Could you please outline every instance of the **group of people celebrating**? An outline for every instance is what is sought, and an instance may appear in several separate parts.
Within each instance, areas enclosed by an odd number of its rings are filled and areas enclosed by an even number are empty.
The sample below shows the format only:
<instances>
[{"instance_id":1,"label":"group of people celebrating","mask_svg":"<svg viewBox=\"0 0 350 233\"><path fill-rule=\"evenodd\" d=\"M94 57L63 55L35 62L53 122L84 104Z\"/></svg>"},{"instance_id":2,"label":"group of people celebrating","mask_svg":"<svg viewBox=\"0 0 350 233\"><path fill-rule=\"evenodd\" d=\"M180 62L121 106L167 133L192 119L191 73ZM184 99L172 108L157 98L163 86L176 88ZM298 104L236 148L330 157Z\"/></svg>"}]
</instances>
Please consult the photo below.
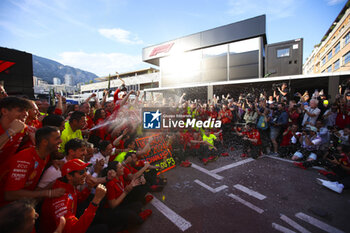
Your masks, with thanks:
<instances>
[{"instance_id":1,"label":"group of people celebrating","mask_svg":"<svg viewBox=\"0 0 350 233\"><path fill-rule=\"evenodd\" d=\"M326 168L319 171L329 180L318 180L321 184L338 192L349 186L350 162L349 158L350 110L350 91L340 92L333 104L328 103L327 96L321 91L317 91L310 97L307 91L302 95L298 93L291 95L286 84L281 84L270 97L265 93L238 94L235 98L229 94L220 97L215 95L208 101L186 99L186 93L177 98L157 98L146 101L138 92L132 91L126 92L122 86L114 92L112 101L108 101L109 92L106 91L101 101L94 93L80 105L68 104L63 96L56 95L57 103L51 107L47 101L8 96L3 88L0 97L0 229L10 232L125 232L133 226L142 224L153 212L145 206L154 198L149 192L163 191L168 179L156 174L163 168L149 164L145 155L151 150L152 134L143 130L141 112L143 107L169 107L174 112L199 120L213 119L221 121L221 128L189 128L173 131L168 129L160 132L167 144L166 149L170 151L177 164L184 167L191 167L189 157L197 158L205 165L222 157L233 156L233 151L242 151L241 156L257 158L263 155L287 157L296 161L295 165L304 169L317 165ZM149 136L150 140L141 149L136 146L136 139Z\"/></svg>"}]
</instances>

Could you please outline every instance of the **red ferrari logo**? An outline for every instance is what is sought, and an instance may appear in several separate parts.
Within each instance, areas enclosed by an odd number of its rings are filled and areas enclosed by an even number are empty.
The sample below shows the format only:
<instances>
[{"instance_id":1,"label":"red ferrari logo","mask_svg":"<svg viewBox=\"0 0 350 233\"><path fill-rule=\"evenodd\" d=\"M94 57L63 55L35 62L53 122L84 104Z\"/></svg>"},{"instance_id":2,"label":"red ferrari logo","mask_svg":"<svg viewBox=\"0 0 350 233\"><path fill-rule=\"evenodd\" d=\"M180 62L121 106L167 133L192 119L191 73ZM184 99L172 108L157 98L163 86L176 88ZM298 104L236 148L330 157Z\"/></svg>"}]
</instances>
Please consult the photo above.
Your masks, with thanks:
<instances>
[{"instance_id":1,"label":"red ferrari logo","mask_svg":"<svg viewBox=\"0 0 350 233\"><path fill-rule=\"evenodd\" d=\"M16 63L8 61L0 60L0 72L2 72L6 70L15 64Z\"/></svg>"},{"instance_id":2,"label":"red ferrari logo","mask_svg":"<svg viewBox=\"0 0 350 233\"><path fill-rule=\"evenodd\" d=\"M173 43L162 45L157 47L153 49L149 56L151 57L161 53L165 53L169 52L173 45L174 45L174 41Z\"/></svg>"}]
</instances>

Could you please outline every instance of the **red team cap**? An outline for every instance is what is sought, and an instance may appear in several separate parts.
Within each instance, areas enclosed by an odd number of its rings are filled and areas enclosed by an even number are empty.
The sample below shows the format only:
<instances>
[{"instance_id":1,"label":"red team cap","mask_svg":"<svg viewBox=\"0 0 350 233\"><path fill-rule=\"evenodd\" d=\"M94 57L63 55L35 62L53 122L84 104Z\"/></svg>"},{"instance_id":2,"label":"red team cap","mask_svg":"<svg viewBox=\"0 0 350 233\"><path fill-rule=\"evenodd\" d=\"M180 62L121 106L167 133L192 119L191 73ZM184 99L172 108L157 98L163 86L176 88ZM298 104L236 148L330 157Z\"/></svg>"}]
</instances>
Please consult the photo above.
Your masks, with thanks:
<instances>
[{"instance_id":1,"label":"red team cap","mask_svg":"<svg viewBox=\"0 0 350 233\"><path fill-rule=\"evenodd\" d=\"M74 159L67 162L63 165L61 169L62 177L63 177L69 173L73 171L77 171L82 170L91 165L90 163L86 163L79 159Z\"/></svg>"}]
</instances>

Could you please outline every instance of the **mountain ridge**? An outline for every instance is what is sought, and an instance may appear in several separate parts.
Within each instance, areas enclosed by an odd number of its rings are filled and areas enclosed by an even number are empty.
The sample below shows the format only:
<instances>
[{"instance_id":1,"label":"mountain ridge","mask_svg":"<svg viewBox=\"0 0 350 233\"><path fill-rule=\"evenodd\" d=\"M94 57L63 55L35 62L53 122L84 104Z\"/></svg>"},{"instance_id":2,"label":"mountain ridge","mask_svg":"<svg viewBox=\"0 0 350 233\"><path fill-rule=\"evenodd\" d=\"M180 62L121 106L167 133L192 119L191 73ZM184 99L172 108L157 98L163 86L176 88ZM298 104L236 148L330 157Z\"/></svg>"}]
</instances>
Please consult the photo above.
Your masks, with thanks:
<instances>
[{"instance_id":1,"label":"mountain ridge","mask_svg":"<svg viewBox=\"0 0 350 233\"><path fill-rule=\"evenodd\" d=\"M73 85L77 85L79 83L86 83L92 81L98 77L96 74L76 68L70 66L64 65L56 61L35 55L33 53L33 75L43 80L48 82L49 84L53 84L53 78L56 77L60 79L62 84L65 83L65 75L70 75L73 79Z\"/></svg>"}]
</instances>

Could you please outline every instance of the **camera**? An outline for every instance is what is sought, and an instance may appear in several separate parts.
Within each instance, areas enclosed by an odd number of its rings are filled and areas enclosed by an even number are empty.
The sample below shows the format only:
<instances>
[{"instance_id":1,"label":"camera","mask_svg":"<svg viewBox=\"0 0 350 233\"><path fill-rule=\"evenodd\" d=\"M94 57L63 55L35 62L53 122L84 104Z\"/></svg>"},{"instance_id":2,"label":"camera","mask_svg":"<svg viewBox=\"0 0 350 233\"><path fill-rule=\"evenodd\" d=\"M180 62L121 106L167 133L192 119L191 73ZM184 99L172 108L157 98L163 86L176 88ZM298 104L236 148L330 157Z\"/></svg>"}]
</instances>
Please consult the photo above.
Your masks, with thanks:
<instances>
[{"instance_id":1,"label":"camera","mask_svg":"<svg viewBox=\"0 0 350 233\"><path fill-rule=\"evenodd\" d=\"M282 88L282 83L273 83L272 86L272 91L276 91L279 89L277 88Z\"/></svg>"},{"instance_id":2,"label":"camera","mask_svg":"<svg viewBox=\"0 0 350 233\"><path fill-rule=\"evenodd\" d=\"M311 134L310 133L310 130L306 129L304 129L303 132L307 135Z\"/></svg>"},{"instance_id":3,"label":"camera","mask_svg":"<svg viewBox=\"0 0 350 233\"><path fill-rule=\"evenodd\" d=\"M331 159L332 160L336 159L337 160L338 160L342 157L339 153L334 146L333 146L329 148L329 155L328 153L327 158Z\"/></svg>"}]
</instances>

